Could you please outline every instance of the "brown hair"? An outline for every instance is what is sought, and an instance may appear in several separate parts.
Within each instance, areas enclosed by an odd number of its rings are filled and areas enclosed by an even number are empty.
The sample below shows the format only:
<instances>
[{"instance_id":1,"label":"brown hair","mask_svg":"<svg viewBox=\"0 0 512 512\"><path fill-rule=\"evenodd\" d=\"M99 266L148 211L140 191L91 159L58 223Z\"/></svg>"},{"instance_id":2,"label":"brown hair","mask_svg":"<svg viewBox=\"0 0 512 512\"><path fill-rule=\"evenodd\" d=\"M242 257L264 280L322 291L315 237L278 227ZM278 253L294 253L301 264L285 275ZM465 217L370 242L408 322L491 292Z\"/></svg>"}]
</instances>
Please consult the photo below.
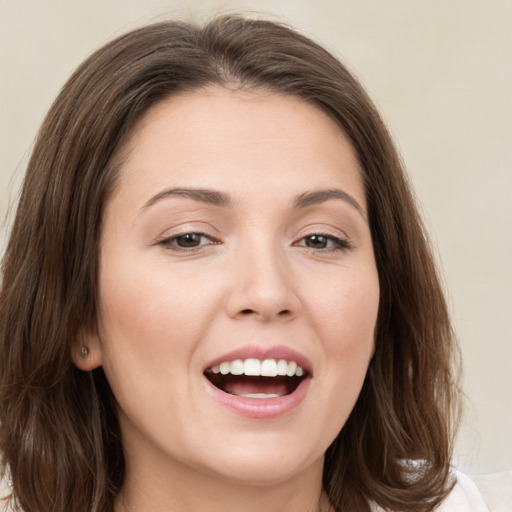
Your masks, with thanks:
<instances>
[{"instance_id":1,"label":"brown hair","mask_svg":"<svg viewBox=\"0 0 512 512\"><path fill-rule=\"evenodd\" d=\"M171 20L132 31L101 48L80 66L63 88L41 127L28 168L14 224L3 262L3 279L0 297L0 451L11 478L14 501L26 512L112 511L114 499L124 480L124 458L114 399L102 369L82 373L71 362L70 353L83 329L95 329L99 242L103 209L113 188L120 163L116 157L121 144L143 113L162 99L179 92L214 84L268 90L301 98L333 117L353 144L359 160L366 189L369 219L381 289L376 350L355 409L326 454L323 483L335 511L368 510L370 501L393 510L432 511L450 490L450 462L458 388L453 378L454 338L432 254L396 149L380 117L360 84L338 60L311 40L282 25L268 21L230 16L216 18L203 27Z\"/></svg>"}]
</instances>

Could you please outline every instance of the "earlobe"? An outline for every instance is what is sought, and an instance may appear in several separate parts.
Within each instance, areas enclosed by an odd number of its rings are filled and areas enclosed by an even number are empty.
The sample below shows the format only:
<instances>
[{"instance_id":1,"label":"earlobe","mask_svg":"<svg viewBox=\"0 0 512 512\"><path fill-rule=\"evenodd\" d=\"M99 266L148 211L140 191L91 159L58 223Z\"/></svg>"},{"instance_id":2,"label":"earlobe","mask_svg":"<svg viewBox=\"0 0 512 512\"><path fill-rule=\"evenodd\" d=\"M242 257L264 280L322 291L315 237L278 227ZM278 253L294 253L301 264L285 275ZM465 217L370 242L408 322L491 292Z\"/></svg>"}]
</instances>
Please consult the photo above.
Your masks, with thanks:
<instances>
[{"instance_id":1,"label":"earlobe","mask_svg":"<svg viewBox=\"0 0 512 512\"><path fill-rule=\"evenodd\" d=\"M71 347L71 357L75 366L84 371L91 371L102 365L102 357L101 344L97 334L90 334L88 335L80 336L76 343Z\"/></svg>"}]
</instances>

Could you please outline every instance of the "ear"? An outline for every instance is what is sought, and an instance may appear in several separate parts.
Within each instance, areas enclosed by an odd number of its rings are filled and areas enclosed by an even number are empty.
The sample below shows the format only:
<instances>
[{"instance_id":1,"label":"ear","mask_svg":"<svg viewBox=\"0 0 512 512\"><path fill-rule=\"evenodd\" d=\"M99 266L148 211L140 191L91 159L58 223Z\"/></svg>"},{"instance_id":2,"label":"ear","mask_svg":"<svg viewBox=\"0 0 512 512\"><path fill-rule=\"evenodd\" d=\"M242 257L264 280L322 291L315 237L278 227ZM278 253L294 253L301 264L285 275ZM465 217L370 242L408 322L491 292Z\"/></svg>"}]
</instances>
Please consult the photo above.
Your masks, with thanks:
<instances>
[{"instance_id":1,"label":"ear","mask_svg":"<svg viewBox=\"0 0 512 512\"><path fill-rule=\"evenodd\" d=\"M102 351L101 342L98 334L95 332L93 333L81 333L71 347L71 358L76 367L84 371L91 371L102 365Z\"/></svg>"}]
</instances>

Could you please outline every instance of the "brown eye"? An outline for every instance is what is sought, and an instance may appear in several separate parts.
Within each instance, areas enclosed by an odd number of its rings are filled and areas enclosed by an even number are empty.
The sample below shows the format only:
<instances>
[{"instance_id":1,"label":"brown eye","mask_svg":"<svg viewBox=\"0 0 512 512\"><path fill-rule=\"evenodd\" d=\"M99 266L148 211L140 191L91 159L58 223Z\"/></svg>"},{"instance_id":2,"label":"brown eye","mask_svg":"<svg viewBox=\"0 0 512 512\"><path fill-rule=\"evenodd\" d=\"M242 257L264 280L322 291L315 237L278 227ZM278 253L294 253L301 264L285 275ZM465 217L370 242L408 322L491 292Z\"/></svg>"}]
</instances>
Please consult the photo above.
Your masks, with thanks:
<instances>
[{"instance_id":1,"label":"brown eye","mask_svg":"<svg viewBox=\"0 0 512 512\"><path fill-rule=\"evenodd\" d=\"M205 235L198 233L186 233L188 234L181 235L174 238L175 244L182 248L191 248L200 246L202 239Z\"/></svg>"},{"instance_id":2,"label":"brown eye","mask_svg":"<svg viewBox=\"0 0 512 512\"><path fill-rule=\"evenodd\" d=\"M218 241L203 233L197 232L191 232L167 238L159 242L159 244L167 249L177 251L192 251L196 249L200 249L206 246L220 243Z\"/></svg>"},{"instance_id":3,"label":"brown eye","mask_svg":"<svg viewBox=\"0 0 512 512\"><path fill-rule=\"evenodd\" d=\"M329 238L322 235L310 235L312 236L305 237L304 242L305 240L305 245L310 248L317 249L324 249L328 247L329 239Z\"/></svg>"},{"instance_id":4,"label":"brown eye","mask_svg":"<svg viewBox=\"0 0 512 512\"><path fill-rule=\"evenodd\" d=\"M352 246L348 240L342 239L332 235L322 234L318 233L309 235L301 239L293 245L306 247L312 250L317 251L329 252L332 251L342 251L350 249Z\"/></svg>"}]
</instances>

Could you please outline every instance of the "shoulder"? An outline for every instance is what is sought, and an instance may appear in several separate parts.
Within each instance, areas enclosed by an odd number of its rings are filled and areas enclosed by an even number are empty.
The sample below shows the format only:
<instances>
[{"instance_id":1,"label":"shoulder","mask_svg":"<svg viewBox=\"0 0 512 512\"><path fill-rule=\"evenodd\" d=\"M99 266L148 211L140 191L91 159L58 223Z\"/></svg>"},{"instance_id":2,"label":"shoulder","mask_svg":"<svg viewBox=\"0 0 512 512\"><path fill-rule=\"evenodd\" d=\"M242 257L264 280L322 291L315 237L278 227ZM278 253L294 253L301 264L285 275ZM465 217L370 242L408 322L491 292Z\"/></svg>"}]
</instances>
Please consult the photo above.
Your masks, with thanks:
<instances>
[{"instance_id":1,"label":"shoulder","mask_svg":"<svg viewBox=\"0 0 512 512\"><path fill-rule=\"evenodd\" d=\"M455 471L456 483L451 492L440 506L437 512L489 512L489 511L475 483L466 475L459 471Z\"/></svg>"},{"instance_id":2,"label":"shoulder","mask_svg":"<svg viewBox=\"0 0 512 512\"><path fill-rule=\"evenodd\" d=\"M475 484L468 476L456 470L453 472L456 482L451 492L436 510L436 512L490 512ZM374 506L370 508L372 512L385 512L379 507Z\"/></svg>"},{"instance_id":3,"label":"shoulder","mask_svg":"<svg viewBox=\"0 0 512 512\"><path fill-rule=\"evenodd\" d=\"M13 510L11 506L9 506L9 502L6 498L10 493L10 484L6 478L0 478L0 512L10 512Z\"/></svg>"}]
</instances>

